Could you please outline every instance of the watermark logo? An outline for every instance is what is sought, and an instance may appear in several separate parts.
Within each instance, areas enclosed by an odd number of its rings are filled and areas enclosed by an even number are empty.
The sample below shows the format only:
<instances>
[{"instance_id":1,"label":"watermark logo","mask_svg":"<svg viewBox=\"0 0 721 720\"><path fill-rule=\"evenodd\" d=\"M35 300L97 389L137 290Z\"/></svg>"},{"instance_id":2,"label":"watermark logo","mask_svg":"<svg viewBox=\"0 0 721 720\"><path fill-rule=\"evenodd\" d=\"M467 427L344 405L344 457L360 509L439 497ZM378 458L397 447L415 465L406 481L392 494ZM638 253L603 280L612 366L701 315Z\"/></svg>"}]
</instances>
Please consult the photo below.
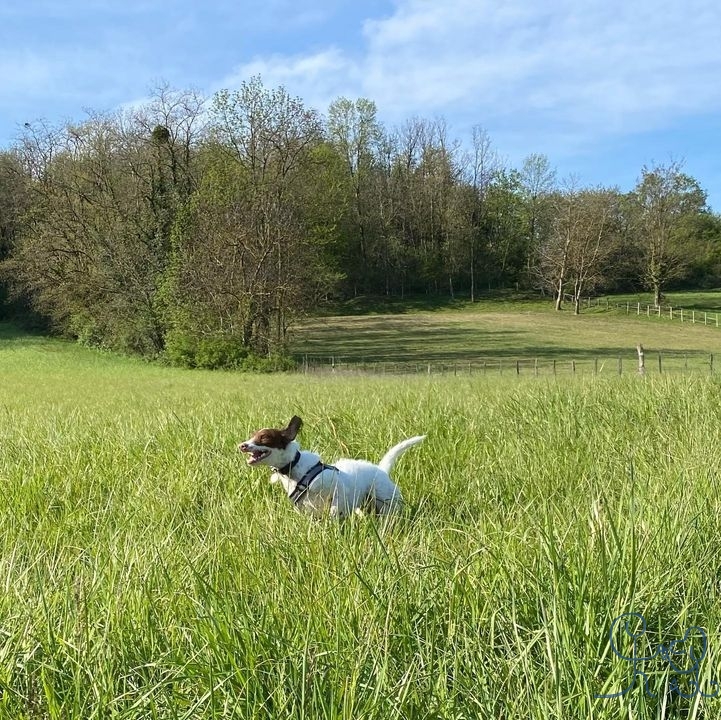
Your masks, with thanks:
<instances>
[{"instance_id":1,"label":"watermark logo","mask_svg":"<svg viewBox=\"0 0 721 720\"><path fill-rule=\"evenodd\" d=\"M699 676L700 666L707 652L708 644L706 632L698 626L689 627L682 638L672 640L665 644L660 644L653 653L642 655L642 648L650 645L648 640L643 641L647 627L645 618L639 613L620 614L613 622L609 632L609 640L613 653L619 658L631 664L631 677L630 684L619 692L608 694L596 694L595 698L608 698L623 697L633 689L639 679L646 695L650 697L657 696L649 688L649 678L646 672L646 663L658 659L667 664L674 675L670 680L670 690L685 698L691 698L697 695L708 698L718 697L721 690L717 681L711 679L708 685L716 689L710 693L701 691ZM624 645L623 650L618 648L620 643Z\"/></svg>"}]
</instances>

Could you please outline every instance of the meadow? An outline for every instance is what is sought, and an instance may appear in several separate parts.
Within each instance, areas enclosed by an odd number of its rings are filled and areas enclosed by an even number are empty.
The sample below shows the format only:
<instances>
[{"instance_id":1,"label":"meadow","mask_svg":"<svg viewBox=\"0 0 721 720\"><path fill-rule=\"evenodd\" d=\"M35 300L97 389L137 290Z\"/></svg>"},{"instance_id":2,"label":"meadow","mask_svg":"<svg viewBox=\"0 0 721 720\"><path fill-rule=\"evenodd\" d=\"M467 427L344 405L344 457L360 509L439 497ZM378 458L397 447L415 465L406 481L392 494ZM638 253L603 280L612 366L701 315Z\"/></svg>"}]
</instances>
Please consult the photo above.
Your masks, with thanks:
<instances>
[{"instance_id":1,"label":"meadow","mask_svg":"<svg viewBox=\"0 0 721 720\"><path fill-rule=\"evenodd\" d=\"M697 625L708 633L708 648L699 667L700 689L711 695L721 677L721 441L718 434L721 379L708 373L574 377L250 375L172 369L6 330L0 333L0 584L0 718L354 718L721 718L721 699L694 693L693 674L676 672L658 655L637 667L648 679L617 698L595 697L622 692L633 681L633 665L613 654L608 635L614 619L630 610L644 615L649 627L636 650L648 657L662 644L680 653L694 643L685 630ZM394 472L408 503L403 515L388 523L364 517L341 524L299 516L261 468L248 469L234 447L259 426L284 424L294 413L303 416L302 442L330 461L341 454L378 459L390 445L407 436L427 432L426 442L403 456ZM630 653L629 637L620 636L617 646Z\"/></svg>"},{"instance_id":2,"label":"meadow","mask_svg":"<svg viewBox=\"0 0 721 720\"><path fill-rule=\"evenodd\" d=\"M567 304L562 312L555 312L551 300L483 299L474 303L459 301L452 304L397 300L377 306L361 301L362 315L355 304L340 307L336 314L308 319L292 328L292 346L297 358L311 367L326 368L330 365L400 372L445 372L497 373L519 371L524 374L567 373L571 371L617 373L620 360L624 373L637 368L636 346L640 343L645 349L648 370L667 372L695 371L707 373L713 370L711 354L719 354L717 370L721 371L721 327L717 327L716 316L721 320L721 292L669 294L668 302L686 309L685 322L664 315L647 317L645 309L637 315L637 302L642 308L651 299L645 295L619 296L609 299L611 310L607 310L603 300L575 316Z\"/></svg>"}]
</instances>

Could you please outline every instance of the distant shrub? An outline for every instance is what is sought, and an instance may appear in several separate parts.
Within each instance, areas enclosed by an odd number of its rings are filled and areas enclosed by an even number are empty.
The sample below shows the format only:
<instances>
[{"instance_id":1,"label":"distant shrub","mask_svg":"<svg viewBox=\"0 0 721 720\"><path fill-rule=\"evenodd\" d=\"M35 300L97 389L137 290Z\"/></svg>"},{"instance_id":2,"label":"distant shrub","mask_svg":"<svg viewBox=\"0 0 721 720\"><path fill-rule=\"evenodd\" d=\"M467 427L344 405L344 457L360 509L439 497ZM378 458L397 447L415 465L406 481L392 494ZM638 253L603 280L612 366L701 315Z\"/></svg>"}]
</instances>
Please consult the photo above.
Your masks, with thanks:
<instances>
[{"instance_id":1,"label":"distant shrub","mask_svg":"<svg viewBox=\"0 0 721 720\"><path fill-rule=\"evenodd\" d=\"M184 367L207 369L233 369L252 372L271 372L292 370L295 366L293 359L284 355L275 355L268 357L260 357L251 353L241 343L238 337L230 336L197 337L187 332L170 332L166 338L165 357L171 364Z\"/></svg>"},{"instance_id":2,"label":"distant shrub","mask_svg":"<svg viewBox=\"0 0 721 720\"><path fill-rule=\"evenodd\" d=\"M201 339L198 343L195 355L195 367L208 369L229 368L239 368L248 355L248 350L242 346L238 340L232 337L213 337Z\"/></svg>"}]
</instances>

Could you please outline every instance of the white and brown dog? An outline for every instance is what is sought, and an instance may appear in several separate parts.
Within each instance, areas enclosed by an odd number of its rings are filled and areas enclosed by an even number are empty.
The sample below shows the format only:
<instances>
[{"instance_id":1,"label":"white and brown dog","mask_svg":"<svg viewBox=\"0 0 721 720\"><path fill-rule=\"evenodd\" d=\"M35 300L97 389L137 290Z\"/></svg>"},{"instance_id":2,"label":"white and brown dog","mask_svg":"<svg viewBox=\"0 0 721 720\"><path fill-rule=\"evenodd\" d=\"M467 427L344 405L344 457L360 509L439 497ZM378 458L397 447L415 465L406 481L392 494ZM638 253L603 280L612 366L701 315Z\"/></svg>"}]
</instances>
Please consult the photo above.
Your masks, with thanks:
<instances>
[{"instance_id":1,"label":"white and brown dog","mask_svg":"<svg viewBox=\"0 0 721 720\"><path fill-rule=\"evenodd\" d=\"M281 482L289 498L298 509L316 515L329 512L331 516L341 518L356 512L369 511L384 515L397 510L402 506L402 496L400 490L390 478L389 473L399 456L409 448L421 442L426 436L412 437L391 448L377 465L364 460L340 459L333 466L324 464L318 455L312 452L301 450L296 438L302 424L301 418L295 415L284 430L265 428L254 433L251 438L239 444L238 449L248 455L247 465L265 465L275 469L270 482Z\"/></svg>"}]
</instances>

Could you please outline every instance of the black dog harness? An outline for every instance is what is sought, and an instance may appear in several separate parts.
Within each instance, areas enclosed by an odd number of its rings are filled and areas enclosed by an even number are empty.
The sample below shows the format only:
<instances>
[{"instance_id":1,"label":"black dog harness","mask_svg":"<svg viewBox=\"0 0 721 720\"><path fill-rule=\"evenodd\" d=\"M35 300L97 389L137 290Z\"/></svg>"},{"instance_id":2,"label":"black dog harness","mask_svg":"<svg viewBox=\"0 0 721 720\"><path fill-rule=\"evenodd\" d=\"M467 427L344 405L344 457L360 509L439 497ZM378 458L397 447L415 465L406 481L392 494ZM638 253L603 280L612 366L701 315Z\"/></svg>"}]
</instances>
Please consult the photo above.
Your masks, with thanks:
<instances>
[{"instance_id":1,"label":"black dog harness","mask_svg":"<svg viewBox=\"0 0 721 720\"><path fill-rule=\"evenodd\" d=\"M318 463L309 469L297 483L295 487L288 497L291 502L297 506L317 476L327 468L338 472L337 468L331 465L327 465L319 461ZM289 473L294 465L298 463L302 454L298 451L292 461L282 468L276 469L277 473L290 477Z\"/></svg>"}]
</instances>

